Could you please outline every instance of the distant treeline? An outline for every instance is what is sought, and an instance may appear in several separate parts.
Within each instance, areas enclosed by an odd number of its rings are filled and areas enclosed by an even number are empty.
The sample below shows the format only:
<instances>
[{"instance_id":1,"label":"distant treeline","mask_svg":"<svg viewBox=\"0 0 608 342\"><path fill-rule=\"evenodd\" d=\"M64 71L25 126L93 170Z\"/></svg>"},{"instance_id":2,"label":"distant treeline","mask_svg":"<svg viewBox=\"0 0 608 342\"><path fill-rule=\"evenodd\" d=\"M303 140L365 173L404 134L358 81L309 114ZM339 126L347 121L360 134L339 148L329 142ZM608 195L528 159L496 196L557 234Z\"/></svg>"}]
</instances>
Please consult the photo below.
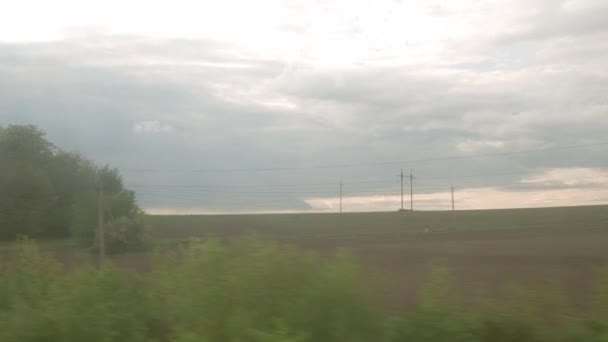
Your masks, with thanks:
<instances>
[{"instance_id":1,"label":"distant treeline","mask_svg":"<svg viewBox=\"0 0 608 342\"><path fill-rule=\"evenodd\" d=\"M253 238L247 238L225 244L215 241L193 241L171 253L159 254L153 263L151 271L139 277L119 271L109 264L99 270L86 266L62 273L61 267L53 258L38 252L35 245L26 240L21 241L9 263L3 267L0 262L0 341L155 341L196 342L200 341L289 342L341 342L345 341L412 342L511 342L572 341L599 342L608 340L608 283L598 289L596 306L583 316L560 316L558 296L553 296L553 291L531 293L508 302L492 303L464 311L450 304L449 271L444 267L434 268L421 294L418 307L413 311L394 316L386 315L378 306L372 286L367 284L355 260L344 251L326 258ZM538 296L555 299L538 308Z\"/></svg>"},{"instance_id":2,"label":"distant treeline","mask_svg":"<svg viewBox=\"0 0 608 342\"><path fill-rule=\"evenodd\" d=\"M134 193L125 189L119 172L107 166L100 167L78 153L64 152L45 138L45 133L33 126L12 125L5 127L0 126L0 239L14 239L19 235L54 238L72 236L90 242L93 236L97 215L97 201L96 184L99 179L103 185L105 210L104 214L106 221L136 217L140 212L135 200Z\"/></svg>"}]
</instances>

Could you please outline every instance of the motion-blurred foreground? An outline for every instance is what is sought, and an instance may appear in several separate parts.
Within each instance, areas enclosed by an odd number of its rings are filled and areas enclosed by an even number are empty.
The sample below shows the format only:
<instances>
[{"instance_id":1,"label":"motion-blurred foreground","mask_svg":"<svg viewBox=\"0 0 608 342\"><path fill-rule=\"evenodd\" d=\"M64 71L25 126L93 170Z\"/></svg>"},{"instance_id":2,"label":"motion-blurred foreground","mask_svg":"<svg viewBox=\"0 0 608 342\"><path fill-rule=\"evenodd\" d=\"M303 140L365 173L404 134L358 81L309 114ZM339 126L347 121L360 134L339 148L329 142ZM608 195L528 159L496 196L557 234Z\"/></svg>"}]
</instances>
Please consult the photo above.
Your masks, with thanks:
<instances>
[{"instance_id":1,"label":"motion-blurred foreground","mask_svg":"<svg viewBox=\"0 0 608 342\"><path fill-rule=\"evenodd\" d=\"M415 309L394 316L385 314L380 309L373 286L362 277L358 263L344 251L325 257L250 237L227 242L191 240L172 252L157 253L150 272L139 276L121 272L108 263L98 270L84 264L64 273L59 263L38 250L35 244L27 240L21 240L0 276L0 340L5 341L362 341L604 341L608 336L608 281L597 283L594 306L586 313L573 318L560 311L561 300L559 290L552 287L535 292L513 287L510 299L499 304L482 298L466 310L451 301L449 269L439 265L432 267Z\"/></svg>"}]
</instances>

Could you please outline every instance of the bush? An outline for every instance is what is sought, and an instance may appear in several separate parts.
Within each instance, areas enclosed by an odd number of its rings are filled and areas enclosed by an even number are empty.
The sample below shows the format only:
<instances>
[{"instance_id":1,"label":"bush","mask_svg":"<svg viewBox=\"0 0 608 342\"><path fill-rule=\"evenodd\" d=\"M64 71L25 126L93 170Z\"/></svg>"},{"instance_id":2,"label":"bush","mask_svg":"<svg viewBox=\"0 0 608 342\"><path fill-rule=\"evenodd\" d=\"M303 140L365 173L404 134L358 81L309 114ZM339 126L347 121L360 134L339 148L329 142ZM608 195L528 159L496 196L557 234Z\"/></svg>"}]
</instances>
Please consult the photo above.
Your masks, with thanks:
<instances>
[{"instance_id":1,"label":"bush","mask_svg":"<svg viewBox=\"0 0 608 342\"><path fill-rule=\"evenodd\" d=\"M142 249L144 245L143 237L145 224L142 216L137 216L133 218L122 217L106 223L105 227L105 235L106 253L120 253Z\"/></svg>"},{"instance_id":2,"label":"bush","mask_svg":"<svg viewBox=\"0 0 608 342\"><path fill-rule=\"evenodd\" d=\"M107 265L100 271L87 267L82 268L72 273L64 273L59 264L47 255L40 253L34 244L26 240L22 240L15 256L0 277L0 341L144 341L144 324L140 310L144 307L139 284Z\"/></svg>"},{"instance_id":3,"label":"bush","mask_svg":"<svg viewBox=\"0 0 608 342\"><path fill-rule=\"evenodd\" d=\"M134 192L119 189L117 193L106 193L103 200L104 210L104 221L106 249L107 253L119 253L134 250L138 250L143 247L144 229L143 211L136 205ZM96 242L98 213L97 212L97 193L92 190L80 194L72 207L71 218L71 230L72 236L80 245L97 250ZM116 172L108 169L101 169L113 176L117 177ZM119 177L114 182L121 182ZM119 185L114 185L115 189Z\"/></svg>"},{"instance_id":4,"label":"bush","mask_svg":"<svg viewBox=\"0 0 608 342\"><path fill-rule=\"evenodd\" d=\"M142 214L132 217L121 217L104 223L106 253L113 254L143 250L145 247L145 222ZM79 244L84 247L90 248L92 252L98 252L98 246L96 241L97 229L96 225L91 224L91 228L73 230L74 237Z\"/></svg>"},{"instance_id":5,"label":"bush","mask_svg":"<svg viewBox=\"0 0 608 342\"><path fill-rule=\"evenodd\" d=\"M46 309L57 336L57 341L147 341L143 309L144 304L141 284L114 269L111 265L107 264L100 271L87 267L80 269L64 277L61 281L54 284Z\"/></svg>"},{"instance_id":6,"label":"bush","mask_svg":"<svg viewBox=\"0 0 608 342\"><path fill-rule=\"evenodd\" d=\"M327 261L314 254L304 254L253 238L249 238L225 246L216 241L195 242L169 258L161 256L148 284L150 298L162 298L162 301L150 301L153 306L147 311L154 314L153 320L167 325L160 329L169 335L185 341L194 336L204 341L360 341L379 340L383 333L380 315L375 311L370 294L361 280L357 267L346 254L340 254Z\"/></svg>"},{"instance_id":7,"label":"bush","mask_svg":"<svg viewBox=\"0 0 608 342\"><path fill-rule=\"evenodd\" d=\"M448 297L451 283L449 271L444 265L436 264L431 266L427 281L421 292L418 306L416 310L396 320L393 324L391 341L397 342L416 341L456 342L481 341L475 336L476 324L472 317L459 312L451 305Z\"/></svg>"},{"instance_id":8,"label":"bush","mask_svg":"<svg viewBox=\"0 0 608 342\"><path fill-rule=\"evenodd\" d=\"M107 265L101 271L86 267L64 274L53 259L39 253L33 244L27 241L21 242L18 252L0 279L0 341L135 341L155 339L161 341L361 341L380 340L384 332L382 317L375 309L369 292L360 278L358 268L347 254L341 253L328 260L313 254L305 254L270 243L251 238L224 245L216 241L194 242L171 255L159 256L154 271L141 280L133 279Z\"/></svg>"},{"instance_id":9,"label":"bush","mask_svg":"<svg viewBox=\"0 0 608 342\"><path fill-rule=\"evenodd\" d=\"M404 316L390 319L376 310L374 297L360 275L358 266L346 252L340 252L329 258L323 258L313 253L305 253L254 238L248 238L226 244L215 241L191 241L174 252L157 255L152 272L140 279L118 271L108 264L99 270L83 266L69 273L50 257L41 253L31 241L20 239L15 255L0 273L0 341L173 341L177 342L214 341L275 342L344 341L431 342L453 341L480 342L521 341L608 341L607 304L608 286L601 287L598 296L598 306L591 317L574 322L569 327L551 326L548 332L538 320L531 319L519 305L493 306L493 310L484 310L466 313L457 310L449 301L449 274L445 267L433 268L429 281L423 290L418 308Z\"/></svg>"}]
</instances>

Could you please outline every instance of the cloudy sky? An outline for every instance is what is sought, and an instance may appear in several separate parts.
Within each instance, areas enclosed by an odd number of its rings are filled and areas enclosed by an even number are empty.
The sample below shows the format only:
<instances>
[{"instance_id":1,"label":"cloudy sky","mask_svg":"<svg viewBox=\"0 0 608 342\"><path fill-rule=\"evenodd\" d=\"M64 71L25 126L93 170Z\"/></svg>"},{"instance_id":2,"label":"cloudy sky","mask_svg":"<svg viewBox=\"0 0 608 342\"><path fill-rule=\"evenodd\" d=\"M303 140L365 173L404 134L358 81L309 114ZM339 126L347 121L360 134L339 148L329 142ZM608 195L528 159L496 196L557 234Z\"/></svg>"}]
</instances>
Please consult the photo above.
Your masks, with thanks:
<instances>
[{"instance_id":1,"label":"cloudy sky","mask_svg":"<svg viewBox=\"0 0 608 342\"><path fill-rule=\"evenodd\" d=\"M199 213L337 211L339 183L343 181L344 211L395 210L400 206L400 171L414 172L415 209L450 209L450 186L455 186L456 209L568 205L608 203L608 1L600 0L343 1L339 0L228 1L24 0L3 2L0 14L0 124L35 124L47 132L50 139L65 150L80 151L97 162L119 167L128 187L137 191L141 205L152 213ZM406 208L409 204L409 184L406 180Z\"/></svg>"}]
</instances>

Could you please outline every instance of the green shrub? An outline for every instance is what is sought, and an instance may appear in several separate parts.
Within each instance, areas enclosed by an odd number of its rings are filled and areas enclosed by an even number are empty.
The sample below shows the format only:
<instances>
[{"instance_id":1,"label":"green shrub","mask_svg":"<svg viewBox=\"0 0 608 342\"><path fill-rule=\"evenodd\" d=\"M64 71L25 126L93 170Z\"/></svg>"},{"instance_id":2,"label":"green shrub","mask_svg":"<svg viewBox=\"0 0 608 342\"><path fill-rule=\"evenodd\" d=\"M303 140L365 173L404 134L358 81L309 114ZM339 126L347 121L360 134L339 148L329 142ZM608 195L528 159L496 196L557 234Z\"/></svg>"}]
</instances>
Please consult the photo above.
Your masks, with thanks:
<instances>
[{"instance_id":1,"label":"green shrub","mask_svg":"<svg viewBox=\"0 0 608 342\"><path fill-rule=\"evenodd\" d=\"M122 217L112 220L105 225L105 234L106 252L111 253L121 253L129 251L139 250L144 247L144 222L143 217L140 215L132 218Z\"/></svg>"},{"instance_id":2,"label":"green shrub","mask_svg":"<svg viewBox=\"0 0 608 342\"><path fill-rule=\"evenodd\" d=\"M434 267L422 291L418 307L413 311L390 320L377 311L373 294L363 280L356 262L348 253L339 252L328 259L254 238L247 238L226 244L215 241L191 241L173 252L157 255L152 272L140 279L116 270L109 263L98 269L85 266L66 273L54 259L40 252L30 240L20 239L14 257L0 272L0 341L173 341L177 342L212 341L278 342L347 341L434 342L452 341L473 342L608 341L608 280L599 291L597 305L592 316L580 319L565 327L559 325L546 327L542 320L530 315L542 315L527 303L530 292L519 290L508 305L493 303L488 307L464 313L450 302L450 276L446 267Z\"/></svg>"},{"instance_id":3,"label":"green shrub","mask_svg":"<svg viewBox=\"0 0 608 342\"><path fill-rule=\"evenodd\" d=\"M451 278L447 267L437 264L431 266L427 281L421 291L418 306L416 310L394 321L392 328L392 341L396 342L417 341L451 342L480 341L475 334L477 326L472 317L456 310L451 304L449 296L450 292Z\"/></svg>"},{"instance_id":4,"label":"green shrub","mask_svg":"<svg viewBox=\"0 0 608 342\"><path fill-rule=\"evenodd\" d=\"M131 195L128 194L123 196L108 196L105 201L105 205L110 205L117 208L125 207L123 211L130 209L125 214L114 218L111 216L105 217L104 225L106 252L110 254L115 253L121 253L136 250L140 250L144 246L145 230L144 214L136 208L129 208L128 204L131 203L128 199ZM93 251L97 251L97 247L95 242L98 226L97 227L96 194L92 192L81 195L81 200L73 206L72 217L72 226L71 228L72 236L82 247L90 247ZM122 202L127 203L123 206Z\"/></svg>"},{"instance_id":5,"label":"green shrub","mask_svg":"<svg viewBox=\"0 0 608 342\"><path fill-rule=\"evenodd\" d=\"M533 319L533 314L542 315L536 308L536 303L530 301L531 294L536 293L517 287L509 289L511 299L506 306L504 303L499 304L491 301L473 311L464 311L452 303L450 298L452 281L447 266L435 264L431 266L428 279L421 292L417 309L394 321L392 327L392 341L398 342L405 341L421 341L446 342L450 341L475 342L531 342L548 341L539 319ZM553 300L558 296L547 296Z\"/></svg>"},{"instance_id":6,"label":"green shrub","mask_svg":"<svg viewBox=\"0 0 608 342\"><path fill-rule=\"evenodd\" d=\"M66 274L53 259L39 252L33 243L22 240L15 256L0 278L3 290L0 294L0 341L145 341L143 315L141 311L144 306L140 285L107 265L100 271L86 267Z\"/></svg>"},{"instance_id":7,"label":"green shrub","mask_svg":"<svg viewBox=\"0 0 608 342\"><path fill-rule=\"evenodd\" d=\"M142 214L132 217L120 217L104 223L105 239L105 248L106 253L111 254L123 253L131 251L139 251L145 249L145 223ZM98 252L98 247L96 241L96 228L76 229L73 230L73 235L81 246L89 248L93 252Z\"/></svg>"},{"instance_id":8,"label":"green shrub","mask_svg":"<svg viewBox=\"0 0 608 342\"><path fill-rule=\"evenodd\" d=\"M0 320L0 341L45 341L52 337L53 327L46 312L48 298L52 297L52 289L55 283L61 279L61 269L59 264L51 257L40 252L34 243L26 238L19 238L18 247L12 260L0 274Z\"/></svg>"},{"instance_id":9,"label":"green shrub","mask_svg":"<svg viewBox=\"0 0 608 342\"><path fill-rule=\"evenodd\" d=\"M66 341L147 341L144 318L142 285L138 282L130 279L107 264L100 271L87 267L78 270L64 277L61 282L56 283L47 304L47 311L53 325L57 332L57 340Z\"/></svg>"},{"instance_id":10,"label":"green shrub","mask_svg":"<svg viewBox=\"0 0 608 342\"><path fill-rule=\"evenodd\" d=\"M225 246L216 241L196 242L170 257L163 256L148 282L150 298L162 298L162 301L150 301L153 305L148 311L155 314L153 321L164 322L167 326L163 331L183 339L195 335L211 341L270 341L278 336L297 341L363 341L376 340L383 332L380 315L375 311L368 291L362 284L357 267L347 255L339 254L327 261L314 254L305 254L252 238L248 238Z\"/></svg>"}]
</instances>

